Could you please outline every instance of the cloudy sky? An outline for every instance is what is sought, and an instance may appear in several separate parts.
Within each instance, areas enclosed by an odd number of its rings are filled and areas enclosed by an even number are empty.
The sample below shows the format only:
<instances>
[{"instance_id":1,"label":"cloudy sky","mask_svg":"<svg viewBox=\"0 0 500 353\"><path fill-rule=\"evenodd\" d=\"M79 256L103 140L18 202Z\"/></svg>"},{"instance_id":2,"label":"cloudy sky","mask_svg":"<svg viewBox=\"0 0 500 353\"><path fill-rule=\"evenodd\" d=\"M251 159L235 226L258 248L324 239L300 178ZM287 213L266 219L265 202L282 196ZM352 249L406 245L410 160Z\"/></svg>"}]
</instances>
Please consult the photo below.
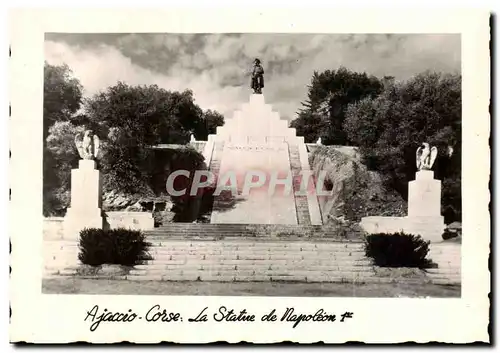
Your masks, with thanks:
<instances>
[{"instance_id":1,"label":"cloudy sky","mask_svg":"<svg viewBox=\"0 0 500 353\"><path fill-rule=\"evenodd\" d=\"M285 119L293 119L301 101L305 100L308 85L314 70L336 69L340 66L378 76L390 75L400 79L406 79L417 73L428 69L446 72L459 72L461 66L460 35L427 35L302 34L47 34L45 44L45 58L51 64L67 63L84 87L84 96L90 96L121 80L131 85L142 84L155 84L170 90L193 89L196 102L202 109L215 109L229 117L232 111L248 100L250 92L248 72L254 58L259 56L265 69L265 98Z\"/></svg>"}]
</instances>

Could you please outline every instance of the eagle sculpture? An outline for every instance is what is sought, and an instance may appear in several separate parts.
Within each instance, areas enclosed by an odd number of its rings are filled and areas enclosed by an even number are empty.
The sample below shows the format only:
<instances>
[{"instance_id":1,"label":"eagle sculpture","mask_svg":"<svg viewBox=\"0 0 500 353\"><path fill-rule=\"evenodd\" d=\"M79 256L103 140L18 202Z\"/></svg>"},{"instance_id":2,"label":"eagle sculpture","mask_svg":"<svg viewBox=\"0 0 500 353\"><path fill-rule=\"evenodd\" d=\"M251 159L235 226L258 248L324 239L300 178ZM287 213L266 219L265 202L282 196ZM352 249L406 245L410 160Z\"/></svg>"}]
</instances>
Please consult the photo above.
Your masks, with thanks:
<instances>
[{"instance_id":1,"label":"eagle sculpture","mask_svg":"<svg viewBox=\"0 0 500 353\"><path fill-rule=\"evenodd\" d=\"M322 145L322 141L321 137L319 137L316 142L316 145Z\"/></svg>"},{"instance_id":2,"label":"eagle sculpture","mask_svg":"<svg viewBox=\"0 0 500 353\"><path fill-rule=\"evenodd\" d=\"M79 154L82 159L88 160L92 160L97 158L99 151L99 147L100 141L97 135L96 135L90 130L86 130L83 134L83 138L81 132L77 133L75 137L75 144L77 148Z\"/></svg>"},{"instance_id":3,"label":"eagle sculpture","mask_svg":"<svg viewBox=\"0 0 500 353\"><path fill-rule=\"evenodd\" d=\"M437 147L433 146L432 149L428 143L424 143L417 149L416 156L416 161L418 170L431 170L438 153Z\"/></svg>"}]
</instances>

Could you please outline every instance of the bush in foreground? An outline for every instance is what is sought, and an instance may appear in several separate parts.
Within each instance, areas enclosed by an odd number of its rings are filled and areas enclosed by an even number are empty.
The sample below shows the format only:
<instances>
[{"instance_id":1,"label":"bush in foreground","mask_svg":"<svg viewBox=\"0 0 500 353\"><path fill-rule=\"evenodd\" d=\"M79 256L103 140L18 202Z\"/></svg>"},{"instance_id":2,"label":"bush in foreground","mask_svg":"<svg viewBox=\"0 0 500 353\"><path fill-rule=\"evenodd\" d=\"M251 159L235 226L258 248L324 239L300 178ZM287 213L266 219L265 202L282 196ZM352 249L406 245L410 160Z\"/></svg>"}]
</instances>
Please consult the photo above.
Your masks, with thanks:
<instances>
[{"instance_id":1,"label":"bush in foreground","mask_svg":"<svg viewBox=\"0 0 500 353\"><path fill-rule=\"evenodd\" d=\"M80 251L78 257L80 261L84 264L95 266L106 264L112 264L128 266L132 266L143 263L143 261L151 259L148 250L151 244L145 241L145 236L142 232L123 228L108 230L92 228L80 231L79 247Z\"/></svg>"},{"instance_id":2,"label":"bush in foreground","mask_svg":"<svg viewBox=\"0 0 500 353\"><path fill-rule=\"evenodd\" d=\"M366 238L365 250L366 256L373 258L376 265L383 267L410 267L427 268L431 266L431 261L425 258L429 251L429 246L430 242L424 240L418 235L407 234L401 232L392 234L380 233L368 235Z\"/></svg>"}]
</instances>

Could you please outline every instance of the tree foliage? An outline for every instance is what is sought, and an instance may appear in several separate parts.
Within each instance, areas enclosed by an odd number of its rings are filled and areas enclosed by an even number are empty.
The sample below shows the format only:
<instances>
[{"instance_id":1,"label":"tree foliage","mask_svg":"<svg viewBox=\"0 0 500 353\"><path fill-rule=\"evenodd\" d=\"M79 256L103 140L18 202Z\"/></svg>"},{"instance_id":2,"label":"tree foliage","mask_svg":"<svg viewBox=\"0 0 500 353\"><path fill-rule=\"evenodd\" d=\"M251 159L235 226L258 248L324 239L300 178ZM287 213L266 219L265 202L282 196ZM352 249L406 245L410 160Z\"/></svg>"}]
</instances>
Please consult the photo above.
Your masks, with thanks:
<instances>
[{"instance_id":1,"label":"tree foliage","mask_svg":"<svg viewBox=\"0 0 500 353\"><path fill-rule=\"evenodd\" d=\"M197 130L195 135L198 139L202 140L206 140L209 134L215 134L218 126L224 125L224 118L221 114L216 111L212 110L208 110L204 112L200 126Z\"/></svg>"},{"instance_id":2,"label":"tree foliage","mask_svg":"<svg viewBox=\"0 0 500 353\"><path fill-rule=\"evenodd\" d=\"M306 142L313 142L320 136L325 144L329 144L348 145L350 141L343 128L343 123L345 119L345 112L348 105L358 101L366 97L375 97L382 91L384 82L373 76L369 76L365 73L357 73L342 67L337 70L327 70L321 73L314 72L311 83L308 87L307 101L302 104L304 108L298 112L298 116L290 125L296 129L298 134L305 137Z\"/></svg>"},{"instance_id":3,"label":"tree foliage","mask_svg":"<svg viewBox=\"0 0 500 353\"><path fill-rule=\"evenodd\" d=\"M179 164L175 161L165 160L165 155L154 151L150 147L157 144L183 144L188 142L192 133L199 140L207 139L209 133L214 133L217 126L223 125L224 119L222 115L212 110L203 111L195 102L191 91L178 92L166 90L155 85L143 86L131 86L120 82L89 98L82 99L82 87L78 80L72 77L70 69L66 66L53 66L45 63L44 99L44 138L46 146L44 150L44 215L62 214L69 203L70 171L77 166L78 154L74 145L75 133L90 128L101 138L101 157L98 164L103 174L104 189L134 194L150 195L158 193L158 174ZM201 156L196 151L194 158L192 153L180 153L190 160L188 171L199 165Z\"/></svg>"},{"instance_id":4,"label":"tree foliage","mask_svg":"<svg viewBox=\"0 0 500 353\"><path fill-rule=\"evenodd\" d=\"M150 147L157 144L184 144L188 142L192 133L199 139L204 139L218 126L223 124L223 118L219 113L211 111L203 112L201 108L195 104L192 92L188 90L181 92L174 92L166 90L155 85L145 86L131 86L120 82L115 85L89 99L84 101L85 115L78 117L79 121L94 129L99 134L106 144L102 155L101 169L105 177L105 189L113 188L130 193L142 193L153 192L151 185L151 179L156 172L157 166L160 162Z\"/></svg>"},{"instance_id":5,"label":"tree foliage","mask_svg":"<svg viewBox=\"0 0 500 353\"><path fill-rule=\"evenodd\" d=\"M73 125L69 123L70 118L81 108L82 92L82 87L78 79L74 78L71 71L67 65L57 66L49 65L46 61L44 68L43 130L44 145L43 150L43 209L45 215L61 214L67 206L69 198L70 169L77 153L73 145L74 134L68 139L73 132Z\"/></svg>"},{"instance_id":6,"label":"tree foliage","mask_svg":"<svg viewBox=\"0 0 500 353\"><path fill-rule=\"evenodd\" d=\"M50 65L45 61L44 72L44 100L43 104L44 134L44 140L47 135L49 129L56 121L67 121L80 109L82 98L82 86L78 79L74 78L70 69L66 64L59 66Z\"/></svg>"},{"instance_id":7,"label":"tree foliage","mask_svg":"<svg viewBox=\"0 0 500 353\"><path fill-rule=\"evenodd\" d=\"M443 74L431 72L424 72L405 82L393 83L385 86L384 91L377 97L368 97L347 107L344 127L350 141L360 147L366 163L369 167L380 172L385 176L386 182L406 197L408 181L413 179L417 170L415 161L417 149L424 141L438 147L439 154L434 167L435 177L442 180L443 194L442 201L444 214L448 221L459 220L461 214L461 76L457 74ZM454 152L449 155L450 147Z\"/></svg>"}]
</instances>

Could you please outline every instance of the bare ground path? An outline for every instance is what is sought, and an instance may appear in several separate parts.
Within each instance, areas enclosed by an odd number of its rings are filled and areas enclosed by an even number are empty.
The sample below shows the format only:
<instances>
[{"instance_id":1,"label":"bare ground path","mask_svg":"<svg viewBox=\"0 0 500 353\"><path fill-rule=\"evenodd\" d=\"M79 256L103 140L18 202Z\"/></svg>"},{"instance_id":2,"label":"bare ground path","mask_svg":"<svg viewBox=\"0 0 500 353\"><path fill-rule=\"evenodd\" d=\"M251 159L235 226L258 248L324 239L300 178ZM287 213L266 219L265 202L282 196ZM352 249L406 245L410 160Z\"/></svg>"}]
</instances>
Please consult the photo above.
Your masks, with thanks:
<instances>
[{"instance_id":1,"label":"bare ground path","mask_svg":"<svg viewBox=\"0 0 500 353\"><path fill-rule=\"evenodd\" d=\"M44 294L91 294L112 295L116 294L137 295L186 295L241 296L280 296L303 297L429 297L461 297L461 287L430 284L368 284L316 283L252 282L165 282L157 281L139 281L69 278L43 279L42 290Z\"/></svg>"}]
</instances>

